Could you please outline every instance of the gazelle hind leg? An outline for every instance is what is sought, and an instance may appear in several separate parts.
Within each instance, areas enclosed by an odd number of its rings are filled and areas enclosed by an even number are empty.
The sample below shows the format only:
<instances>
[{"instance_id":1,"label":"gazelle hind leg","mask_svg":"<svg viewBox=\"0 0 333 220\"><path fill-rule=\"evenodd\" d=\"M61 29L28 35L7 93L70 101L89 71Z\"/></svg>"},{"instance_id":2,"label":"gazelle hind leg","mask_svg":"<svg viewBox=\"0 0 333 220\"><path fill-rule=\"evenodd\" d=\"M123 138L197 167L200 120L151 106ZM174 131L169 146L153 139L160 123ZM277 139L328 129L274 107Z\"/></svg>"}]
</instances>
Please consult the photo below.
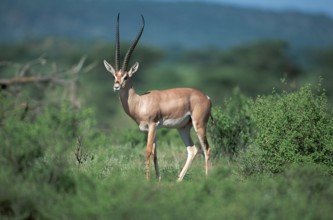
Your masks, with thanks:
<instances>
[{"instance_id":1,"label":"gazelle hind leg","mask_svg":"<svg viewBox=\"0 0 333 220\"><path fill-rule=\"evenodd\" d=\"M201 147L202 150L204 154L205 162L205 172L207 177L208 175L209 162L210 154L210 149L209 144L207 140L206 133L206 128L205 126L201 126L198 124L194 122L193 123L194 128L199 140Z\"/></svg>"},{"instance_id":2,"label":"gazelle hind leg","mask_svg":"<svg viewBox=\"0 0 333 220\"><path fill-rule=\"evenodd\" d=\"M192 162L196 155L198 151L195 145L194 145L190 135L190 131L192 126L193 125L189 124L185 127L177 129L179 133L187 150L187 159L185 164L183 168L178 177L178 180L176 181L182 181L185 175L192 163Z\"/></svg>"}]
</instances>

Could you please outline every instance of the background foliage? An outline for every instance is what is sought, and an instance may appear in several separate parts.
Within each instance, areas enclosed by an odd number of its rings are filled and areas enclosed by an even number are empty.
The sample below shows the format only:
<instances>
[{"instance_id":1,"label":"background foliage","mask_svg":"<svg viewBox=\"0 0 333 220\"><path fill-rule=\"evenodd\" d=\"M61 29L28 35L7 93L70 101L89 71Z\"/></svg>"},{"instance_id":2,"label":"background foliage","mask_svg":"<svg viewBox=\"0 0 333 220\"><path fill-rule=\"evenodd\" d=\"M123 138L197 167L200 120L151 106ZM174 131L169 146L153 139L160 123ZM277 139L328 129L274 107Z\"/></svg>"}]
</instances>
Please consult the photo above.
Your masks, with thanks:
<instances>
[{"instance_id":1,"label":"background foliage","mask_svg":"<svg viewBox=\"0 0 333 220\"><path fill-rule=\"evenodd\" d=\"M140 45L133 55L132 62L139 61L140 65L139 73L135 75L135 88L139 94L154 89L164 89L172 87L193 87L202 90L211 97L215 105L220 105L232 94L233 88L238 86L244 94L253 98L260 94L269 94L273 88L278 92L285 90L289 91L307 83L315 84L321 76L325 79L322 82L329 103L331 103L333 91L330 85L332 79L331 74L332 66L328 56L333 49L329 48L312 50L301 54L291 55L293 52L286 42L276 41L264 41L225 50L217 50L213 48L200 50L195 49L172 52L149 46ZM7 78L24 69L24 65L19 65L38 58L44 53L45 63L39 66L35 65L35 71L29 74L37 74L42 76L49 75L53 72L63 71L76 64L84 55L85 59L84 70L79 77L78 95L83 106L95 108L98 125L108 129L116 126L127 127L133 124L122 111L118 101L117 95L113 93L112 87L113 79L111 75L107 73L102 64L103 58L113 63L113 45L100 42L94 43L74 42L52 38L47 38L40 41L29 41L16 45L5 44L0 46L1 50L5 52L0 55L2 62L0 66L0 78ZM44 93L32 92L35 97L44 98ZM128 43L120 46L125 51L128 47ZM288 85L281 83L281 79L287 81Z\"/></svg>"}]
</instances>

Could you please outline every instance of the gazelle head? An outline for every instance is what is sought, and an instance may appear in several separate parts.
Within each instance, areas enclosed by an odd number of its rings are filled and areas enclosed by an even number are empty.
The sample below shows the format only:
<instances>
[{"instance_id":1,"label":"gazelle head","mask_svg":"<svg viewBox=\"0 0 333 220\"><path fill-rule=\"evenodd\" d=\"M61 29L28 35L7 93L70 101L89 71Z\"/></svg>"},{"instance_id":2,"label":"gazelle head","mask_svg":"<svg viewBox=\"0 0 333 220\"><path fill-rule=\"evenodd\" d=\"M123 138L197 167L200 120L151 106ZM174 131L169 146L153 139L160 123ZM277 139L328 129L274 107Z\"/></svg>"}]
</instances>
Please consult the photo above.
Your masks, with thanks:
<instances>
[{"instance_id":1,"label":"gazelle head","mask_svg":"<svg viewBox=\"0 0 333 220\"><path fill-rule=\"evenodd\" d=\"M136 37L126 54L121 69L120 66L120 53L119 32L119 13L117 19L116 36L115 61L115 68L114 68L105 60L104 59L104 64L106 68L114 77L114 91L117 91L126 86L126 82L133 76L133 74L138 70L139 64L137 61L129 70L128 68L128 64L131 56L143 32L145 23L144 18L141 14L142 22L142 26Z\"/></svg>"}]
</instances>

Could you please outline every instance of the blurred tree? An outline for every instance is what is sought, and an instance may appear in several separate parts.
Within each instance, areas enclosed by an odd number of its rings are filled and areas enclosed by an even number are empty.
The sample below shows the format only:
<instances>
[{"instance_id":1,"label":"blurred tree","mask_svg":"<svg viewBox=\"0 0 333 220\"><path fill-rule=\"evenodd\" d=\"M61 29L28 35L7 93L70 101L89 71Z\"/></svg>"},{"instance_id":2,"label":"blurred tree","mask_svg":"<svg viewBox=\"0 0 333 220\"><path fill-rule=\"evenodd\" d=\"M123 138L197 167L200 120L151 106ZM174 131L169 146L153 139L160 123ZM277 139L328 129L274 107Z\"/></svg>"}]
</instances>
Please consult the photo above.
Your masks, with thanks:
<instances>
[{"instance_id":1,"label":"blurred tree","mask_svg":"<svg viewBox=\"0 0 333 220\"><path fill-rule=\"evenodd\" d=\"M333 71L333 46L328 48L317 49L311 53L310 54L311 59L314 61L312 66L310 67L312 75L316 78L313 80L318 80L316 79L321 78L325 79L322 82L323 86L326 90L326 93L329 99L332 101L333 97L333 89L331 85L332 85L333 77L332 73Z\"/></svg>"},{"instance_id":2,"label":"blurred tree","mask_svg":"<svg viewBox=\"0 0 333 220\"><path fill-rule=\"evenodd\" d=\"M313 59L317 62L315 62L318 69L319 67L324 70L329 70L329 71L333 70L333 46L329 48L319 49L317 49L313 54Z\"/></svg>"},{"instance_id":3,"label":"blurred tree","mask_svg":"<svg viewBox=\"0 0 333 220\"><path fill-rule=\"evenodd\" d=\"M288 53L289 46L286 42L282 41L264 41L232 49L229 51L220 55L219 60L219 64L223 66L232 66L243 67L261 74L272 74L281 77L282 75L286 75L290 78L294 79L300 75L301 71L300 67L298 67L290 57Z\"/></svg>"},{"instance_id":4,"label":"blurred tree","mask_svg":"<svg viewBox=\"0 0 333 220\"><path fill-rule=\"evenodd\" d=\"M180 61L193 64L193 65L197 65L204 66L208 67L213 65L214 66L218 65L219 57L221 55L221 51L215 48L208 48L206 49L200 49L192 50L184 52L182 56L181 57Z\"/></svg>"}]
</instances>

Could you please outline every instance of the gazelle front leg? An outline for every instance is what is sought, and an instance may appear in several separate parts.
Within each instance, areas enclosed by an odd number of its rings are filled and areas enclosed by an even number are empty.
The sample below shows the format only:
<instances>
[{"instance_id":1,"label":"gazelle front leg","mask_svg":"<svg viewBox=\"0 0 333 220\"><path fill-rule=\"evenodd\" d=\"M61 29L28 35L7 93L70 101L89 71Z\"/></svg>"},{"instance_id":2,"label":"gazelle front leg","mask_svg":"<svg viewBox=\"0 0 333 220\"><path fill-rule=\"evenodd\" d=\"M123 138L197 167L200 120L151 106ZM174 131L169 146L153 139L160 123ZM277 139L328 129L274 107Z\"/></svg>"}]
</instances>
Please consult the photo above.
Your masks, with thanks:
<instances>
[{"instance_id":1,"label":"gazelle front leg","mask_svg":"<svg viewBox=\"0 0 333 220\"><path fill-rule=\"evenodd\" d=\"M159 173L157 160L156 147L155 139L156 133L156 125L154 124L150 124L149 127L147 140L146 155L146 176L147 180L149 180L150 164L150 157L153 153L153 155L155 170L157 178L159 178Z\"/></svg>"},{"instance_id":2,"label":"gazelle front leg","mask_svg":"<svg viewBox=\"0 0 333 220\"><path fill-rule=\"evenodd\" d=\"M154 165L155 169L156 177L158 180L159 182L161 179L159 171L158 163L157 158L156 142L156 136L154 141L153 148L153 152L152 150Z\"/></svg>"}]
</instances>

